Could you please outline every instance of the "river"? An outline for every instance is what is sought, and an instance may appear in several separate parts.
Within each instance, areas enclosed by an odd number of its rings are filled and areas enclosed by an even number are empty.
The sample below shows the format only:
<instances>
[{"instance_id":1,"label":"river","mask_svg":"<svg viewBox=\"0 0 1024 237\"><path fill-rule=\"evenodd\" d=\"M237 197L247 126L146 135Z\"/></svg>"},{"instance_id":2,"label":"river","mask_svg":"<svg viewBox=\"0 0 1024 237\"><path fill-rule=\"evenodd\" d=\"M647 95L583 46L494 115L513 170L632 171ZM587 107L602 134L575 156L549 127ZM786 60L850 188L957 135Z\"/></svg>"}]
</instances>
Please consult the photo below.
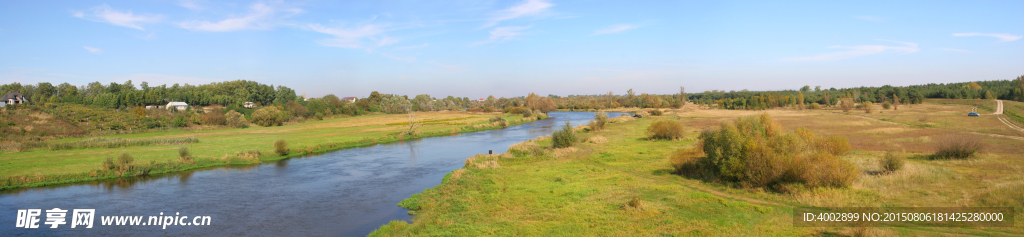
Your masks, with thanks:
<instances>
[{"instance_id":1,"label":"river","mask_svg":"<svg viewBox=\"0 0 1024 237\"><path fill-rule=\"evenodd\" d=\"M504 152L512 144L550 134L567 120L575 126L586 123L593 118L593 112L550 112L551 118L501 129L343 150L302 158L295 158L258 165L235 167L225 167L132 179L114 179L80 184L12 190L0 192L0 236L116 236L139 235L224 236L364 236L392 220L410 221L413 217L396 204L411 195L439 184L444 175L463 166L465 158L492 150L496 153ZM18 209L39 209L48 210L54 208L66 210L81 209L95 209L93 228L71 227L72 211L68 211L65 224L53 229L44 224L47 214L43 211L37 229L15 228ZM100 216L143 216L144 223L152 216L160 216L187 216L186 222L192 222L195 216L209 216L210 224L201 226L103 226ZM609 113L610 118L623 113Z\"/></svg>"}]
</instances>

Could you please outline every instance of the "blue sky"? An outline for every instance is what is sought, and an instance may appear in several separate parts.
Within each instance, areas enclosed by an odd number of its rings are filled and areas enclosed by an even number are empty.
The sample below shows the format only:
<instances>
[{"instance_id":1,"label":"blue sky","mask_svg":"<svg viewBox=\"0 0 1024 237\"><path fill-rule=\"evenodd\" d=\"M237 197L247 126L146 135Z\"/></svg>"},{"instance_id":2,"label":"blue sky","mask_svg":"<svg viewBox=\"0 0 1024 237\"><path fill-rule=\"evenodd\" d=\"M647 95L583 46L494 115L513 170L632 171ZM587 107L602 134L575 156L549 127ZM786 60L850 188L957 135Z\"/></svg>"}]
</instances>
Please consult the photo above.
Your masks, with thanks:
<instances>
[{"instance_id":1,"label":"blue sky","mask_svg":"<svg viewBox=\"0 0 1024 237\"><path fill-rule=\"evenodd\" d=\"M1024 74L1024 1L692 1L569 1L547 0L485 1L221 1L185 0L101 1L0 1L0 83L69 82L80 86L90 82L148 81L152 85L180 83L198 84L239 79L291 87L300 94L366 97L370 91L408 95L485 97L489 95L512 97L534 92L543 95L623 93L631 87L638 93L670 94L685 86L690 93L708 90L764 90L797 89L802 86L844 87L898 85L1008 79Z\"/></svg>"}]
</instances>

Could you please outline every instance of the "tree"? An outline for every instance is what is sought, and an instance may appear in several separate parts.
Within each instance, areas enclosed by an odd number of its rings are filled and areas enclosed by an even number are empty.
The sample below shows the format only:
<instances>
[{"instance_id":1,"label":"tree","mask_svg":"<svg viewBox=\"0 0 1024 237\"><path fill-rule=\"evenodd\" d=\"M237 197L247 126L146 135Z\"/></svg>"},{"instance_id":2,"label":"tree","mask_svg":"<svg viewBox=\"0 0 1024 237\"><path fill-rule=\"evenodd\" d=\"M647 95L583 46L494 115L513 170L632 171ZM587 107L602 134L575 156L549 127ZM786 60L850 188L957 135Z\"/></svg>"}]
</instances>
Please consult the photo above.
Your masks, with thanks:
<instances>
[{"instance_id":1,"label":"tree","mask_svg":"<svg viewBox=\"0 0 1024 237\"><path fill-rule=\"evenodd\" d=\"M226 116L226 121L229 126L236 128L244 128L248 127L248 123L249 123L242 114L234 110L230 110L232 111L227 112L225 118Z\"/></svg>"},{"instance_id":2,"label":"tree","mask_svg":"<svg viewBox=\"0 0 1024 237\"><path fill-rule=\"evenodd\" d=\"M283 121L283 116L280 110L279 110L274 106L267 106L257 110L252 114L252 122L258 125L266 127L273 126L280 126Z\"/></svg>"},{"instance_id":3,"label":"tree","mask_svg":"<svg viewBox=\"0 0 1024 237\"><path fill-rule=\"evenodd\" d=\"M806 92L810 91L810 86L808 85L806 85L801 88L800 89L801 92Z\"/></svg>"},{"instance_id":4,"label":"tree","mask_svg":"<svg viewBox=\"0 0 1024 237\"><path fill-rule=\"evenodd\" d=\"M815 89L816 92L821 91L821 86L816 86Z\"/></svg>"},{"instance_id":5,"label":"tree","mask_svg":"<svg viewBox=\"0 0 1024 237\"><path fill-rule=\"evenodd\" d=\"M796 103L799 109L803 109L804 101L804 96L802 92L798 92L797 98L796 99ZM808 86L804 86L807 87L809 91L809 87Z\"/></svg>"}]
</instances>

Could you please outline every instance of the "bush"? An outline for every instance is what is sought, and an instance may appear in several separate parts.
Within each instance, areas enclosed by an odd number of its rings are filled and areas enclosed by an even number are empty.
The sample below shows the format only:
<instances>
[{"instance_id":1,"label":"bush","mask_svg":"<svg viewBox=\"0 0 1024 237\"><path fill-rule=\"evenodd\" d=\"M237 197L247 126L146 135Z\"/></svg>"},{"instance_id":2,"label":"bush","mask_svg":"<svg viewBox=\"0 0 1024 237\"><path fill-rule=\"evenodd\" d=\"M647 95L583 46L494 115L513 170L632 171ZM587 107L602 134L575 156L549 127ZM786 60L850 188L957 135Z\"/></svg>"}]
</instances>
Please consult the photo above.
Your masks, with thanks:
<instances>
[{"instance_id":1,"label":"bush","mask_svg":"<svg viewBox=\"0 0 1024 237\"><path fill-rule=\"evenodd\" d=\"M546 116L546 114L539 110L534 110L533 113L534 117L535 115L538 120L541 119L543 119L544 116Z\"/></svg>"},{"instance_id":2,"label":"bush","mask_svg":"<svg viewBox=\"0 0 1024 237\"><path fill-rule=\"evenodd\" d=\"M888 109L892 108L892 104L891 103L887 101L888 102L883 103L882 105L883 109L889 110Z\"/></svg>"},{"instance_id":3,"label":"bush","mask_svg":"<svg viewBox=\"0 0 1024 237\"><path fill-rule=\"evenodd\" d=\"M816 136L808 130L800 129L793 133L785 133L781 125L776 122L767 114L762 115L740 118L734 123L722 124L719 130L707 130L701 133L699 144L701 150L705 155L695 166L702 172L728 181L732 181L748 187L764 187L778 190L787 184L795 183L810 187L848 187L856 178L859 172L855 166L838 158L842 154L848 153L848 142L840 137L822 138ZM693 166L691 160L676 157L673 166L689 164ZM677 171L686 171L686 166L678 166Z\"/></svg>"},{"instance_id":4,"label":"bush","mask_svg":"<svg viewBox=\"0 0 1024 237\"><path fill-rule=\"evenodd\" d=\"M821 109L821 105L817 103L812 103L807 107L810 109Z\"/></svg>"},{"instance_id":5,"label":"bush","mask_svg":"<svg viewBox=\"0 0 1024 237\"><path fill-rule=\"evenodd\" d=\"M862 103L862 106L865 112L866 113L870 113L874 110L874 106L873 103L865 101L865 102Z\"/></svg>"},{"instance_id":6,"label":"bush","mask_svg":"<svg viewBox=\"0 0 1024 237\"><path fill-rule=\"evenodd\" d=\"M897 171L901 169L905 162L902 158L897 156L894 152L890 151L885 153L885 157L879 161L879 165L882 170L887 173L892 173Z\"/></svg>"},{"instance_id":7,"label":"bush","mask_svg":"<svg viewBox=\"0 0 1024 237\"><path fill-rule=\"evenodd\" d=\"M236 110L231 110L225 115L227 125L236 128L247 128L249 123L241 113L234 111Z\"/></svg>"},{"instance_id":8,"label":"bush","mask_svg":"<svg viewBox=\"0 0 1024 237\"><path fill-rule=\"evenodd\" d=\"M491 107L483 107L482 112L493 112L498 111L495 108Z\"/></svg>"},{"instance_id":9,"label":"bush","mask_svg":"<svg viewBox=\"0 0 1024 237\"><path fill-rule=\"evenodd\" d=\"M324 114L320 112L316 112L314 115L314 118L317 120L323 120L324 118ZM326 110L329 111L331 110Z\"/></svg>"},{"instance_id":10,"label":"bush","mask_svg":"<svg viewBox=\"0 0 1024 237\"><path fill-rule=\"evenodd\" d=\"M653 123L648 127L647 131L647 135L652 139L658 139L671 140L681 138L683 135L683 130L682 125L678 123L673 121L662 120Z\"/></svg>"},{"instance_id":11,"label":"bush","mask_svg":"<svg viewBox=\"0 0 1024 237\"><path fill-rule=\"evenodd\" d=\"M507 128L509 125L509 121L499 116L495 116L491 118L488 120L492 123L496 123L494 122L500 123L498 124L504 128Z\"/></svg>"},{"instance_id":12,"label":"bush","mask_svg":"<svg viewBox=\"0 0 1024 237\"><path fill-rule=\"evenodd\" d=\"M842 98L844 99L840 99L840 103L839 105L843 112L848 112L853 108L854 104L853 100L848 98Z\"/></svg>"},{"instance_id":13,"label":"bush","mask_svg":"<svg viewBox=\"0 0 1024 237\"><path fill-rule=\"evenodd\" d=\"M674 173L678 175L692 176L699 175L701 171L699 164L701 157L704 155L699 145L692 149L685 149L679 150L670 155L670 163L674 169Z\"/></svg>"},{"instance_id":14,"label":"bush","mask_svg":"<svg viewBox=\"0 0 1024 237\"><path fill-rule=\"evenodd\" d=\"M133 166L133 158L130 154L126 153L122 153L115 159L111 157L106 158L103 164L103 170L113 171L119 175L125 174L132 170Z\"/></svg>"},{"instance_id":15,"label":"bush","mask_svg":"<svg viewBox=\"0 0 1024 237\"><path fill-rule=\"evenodd\" d=\"M659 116L663 115L663 111L659 110L653 110L649 112L651 114L649 115L655 116Z\"/></svg>"},{"instance_id":16,"label":"bush","mask_svg":"<svg viewBox=\"0 0 1024 237\"><path fill-rule=\"evenodd\" d=\"M570 123L571 122L566 121L565 125L561 129L554 132L552 136L552 142L554 148L563 148L570 147L576 144L578 140L578 137Z\"/></svg>"},{"instance_id":17,"label":"bush","mask_svg":"<svg viewBox=\"0 0 1024 237\"><path fill-rule=\"evenodd\" d=\"M953 135L949 135L939 140L936 146L937 152L930 156L931 159L965 159L974 157L979 152L983 149L983 143L979 141L978 137L962 134L957 134Z\"/></svg>"},{"instance_id":18,"label":"bush","mask_svg":"<svg viewBox=\"0 0 1024 237\"><path fill-rule=\"evenodd\" d=\"M283 116L281 112L276 107L272 106L268 106L257 110L252 114L252 122L258 125L266 127L273 126L280 126L283 121Z\"/></svg>"},{"instance_id":19,"label":"bush","mask_svg":"<svg viewBox=\"0 0 1024 237\"><path fill-rule=\"evenodd\" d=\"M202 122L207 125L225 125L227 122L226 117L223 111L223 110L218 109L214 109L211 112L203 114L201 117Z\"/></svg>"},{"instance_id":20,"label":"bush","mask_svg":"<svg viewBox=\"0 0 1024 237\"><path fill-rule=\"evenodd\" d=\"M287 147L287 143L284 139L280 139L274 142L274 150L276 154L281 155L286 155L289 153L289 149Z\"/></svg>"},{"instance_id":21,"label":"bush","mask_svg":"<svg viewBox=\"0 0 1024 237\"><path fill-rule=\"evenodd\" d=\"M534 116L532 110L528 109L523 110L522 113L523 117L525 118L529 118Z\"/></svg>"},{"instance_id":22,"label":"bush","mask_svg":"<svg viewBox=\"0 0 1024 237\"><path fill-rule=\"evenodd\" d=\"M603 130L608 121L608 117L607 113L603 112L598 112L596 113L595 114L595 120L591 121L590 128L593 130Z\"/></svg>"},{"instance_id":23,"label":"bush","mask_svg":"<svg viewBox=\"0 0 1024 237\"><path fill-rule=\"evenodd\" d=\"M178 148L179 157L179 161L187 163L192 163L193 159L191 154L187 147L183 146L182 146Z\"/></svg>"},{"instance_id":24,"label":"bush","mask_svg":"<svg viewBox=\"0 0 1024 237\"><path fill-rule=\"evenodd\" d=\"M174 127L183 127L187 126L187 122L185 119L184 115L180 115L175 116L172 123Z\"/></svg>"}]
</instances>

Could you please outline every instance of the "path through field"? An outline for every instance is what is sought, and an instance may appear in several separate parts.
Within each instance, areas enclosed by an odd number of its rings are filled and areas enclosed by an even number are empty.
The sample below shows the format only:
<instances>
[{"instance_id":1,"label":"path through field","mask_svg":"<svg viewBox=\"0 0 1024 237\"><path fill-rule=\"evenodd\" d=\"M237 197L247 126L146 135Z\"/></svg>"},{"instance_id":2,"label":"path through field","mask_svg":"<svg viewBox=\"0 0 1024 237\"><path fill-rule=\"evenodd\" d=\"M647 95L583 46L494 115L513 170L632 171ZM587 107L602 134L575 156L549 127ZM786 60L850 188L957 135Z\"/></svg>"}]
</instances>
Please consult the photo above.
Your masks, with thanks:
<instances>
[{"instance_id":1,"label":"path through field","mask_svg":"<svg viewBox=\"0 0 1024 237\"><path fill-rule=\"evenodd\" d=\"M1008 126L1012 129L1019 131L1024 132L1024 128L1022 128L1018 126L1011 122L1003 116L999 116L1003 114L1003 102L1000 100L996 100L997 104L996 110L993 114L1003 123Z\"/></svg>"}]
</instances>

